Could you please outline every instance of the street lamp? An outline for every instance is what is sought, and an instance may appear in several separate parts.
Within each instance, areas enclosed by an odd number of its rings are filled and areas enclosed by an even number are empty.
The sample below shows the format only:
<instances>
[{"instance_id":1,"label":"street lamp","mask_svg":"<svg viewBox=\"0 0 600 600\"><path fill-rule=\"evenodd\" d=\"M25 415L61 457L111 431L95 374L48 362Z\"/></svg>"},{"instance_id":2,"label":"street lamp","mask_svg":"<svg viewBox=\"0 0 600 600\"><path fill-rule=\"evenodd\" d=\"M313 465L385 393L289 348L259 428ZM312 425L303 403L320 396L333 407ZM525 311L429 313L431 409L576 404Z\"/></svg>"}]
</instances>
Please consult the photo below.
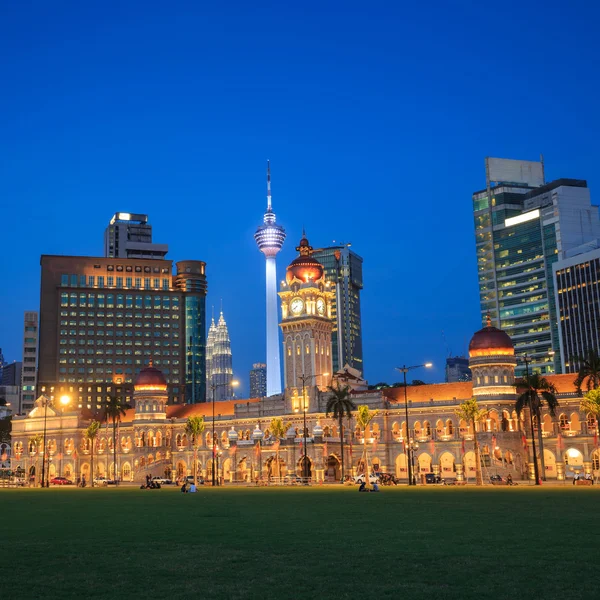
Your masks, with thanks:
<instances>
[{"instance_id":1,"label":"street lamp","mask_svg":"<svg viewBox=\"0 0 600 600\"><path fill-rule=\"evenodd\" d=\"M50 402L50 398L45 395L40 396L42 397L44 404L44 417L43 440L43 446L42 467L41 488L45 487L45 474L46 472L45 467L47 451L46 444L47 420L47 409Z\"/></svg>"},{"instance_id":2,"label":"street lamp","mask_svg":"<svg viewBox=\"0 0 600 600\"><path fill-rule=\"evenodd\" d=\"M418 449L418 443L415 447L414 442L411 444L408 409L407 388L407 381L406 374L410 371L419 368L428 368L432 367L432 362L419 365L398 367L396 370L403 373L405 407L406 431L406 437L405 444L407 455L408 485L416 485L416 479L414 476L414 450Z\"/></svg>"},{"instance_id":3,"label":"street lamp","mask_svg":"<svg viewBox=\"0 0 600 600\"><path fill-rule=\"evenodd\" d=\"M330 375L327 372L322 374L308 375L303 374L297 377L302 381L302 396L303 418L303 440L304 444L303 463L303 484L308 486L308 470L307 447L307 434L306 413L307 409L306 388L306 381L317 377ZM295 412L299 412L297 408Z\"/></svg>"},{"instance_id":4,"label":"street lamp","mask_svg":"<svg viewBox=\"0 0 600 600\"><path fill-rule=\"evenodd\" d=\"M532 441L532 446L534 469L535 485L541 485L538 466L533 423L533 410L532 401L533 391L531 387L529 371L529 364L533 360L526 352L521 358L526 367L526 377L527 393L529 408L530 422ZM541 425L538 422L538 427Z\"/></svg>"},{"instance_id":5,"label":"street lamp","mask_svg":"<svg viewBox=\"0 0 600 600\"><path fill-rule=\"evenodd\" d=\"M239 385L239 381L235 380L230 381L232 382L218 383L211 383L210 386L212 398L212 443L213 447L212 458L212 484L213 488L216 485L215 472L216 448L215 433L215 392L217 388L222 387L235 387Z\"/></svg>"}]
</instances>

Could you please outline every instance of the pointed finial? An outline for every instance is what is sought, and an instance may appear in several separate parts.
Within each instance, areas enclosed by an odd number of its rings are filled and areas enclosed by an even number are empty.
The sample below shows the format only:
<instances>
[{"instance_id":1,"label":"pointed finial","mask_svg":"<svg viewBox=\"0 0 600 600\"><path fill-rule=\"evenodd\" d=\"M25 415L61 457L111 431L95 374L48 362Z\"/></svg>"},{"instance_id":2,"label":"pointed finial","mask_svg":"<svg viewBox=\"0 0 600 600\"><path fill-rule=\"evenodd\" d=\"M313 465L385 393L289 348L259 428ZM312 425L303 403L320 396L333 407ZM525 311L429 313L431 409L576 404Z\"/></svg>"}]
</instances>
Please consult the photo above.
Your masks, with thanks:
<instances>
[{"instance_id":1,"label":"pointed finial","mask_svg":"<svg viewBox=\"0 0 600 600\"><path fill-rule=\"evenodd\" d=\"M220 302L220 314L223 315L223 301L221 297Z\"/></svg>"},{"instance_id":2,"label":"pointed finial","mask_svg":"<svg viewBox=\"0 0 600 600\"><path fill-rule=\"evenodd\" d=\"M486 325L487 327L491 327L491 318L489 312L488 312L486 316Z\"/></svg>"}]
</instances>

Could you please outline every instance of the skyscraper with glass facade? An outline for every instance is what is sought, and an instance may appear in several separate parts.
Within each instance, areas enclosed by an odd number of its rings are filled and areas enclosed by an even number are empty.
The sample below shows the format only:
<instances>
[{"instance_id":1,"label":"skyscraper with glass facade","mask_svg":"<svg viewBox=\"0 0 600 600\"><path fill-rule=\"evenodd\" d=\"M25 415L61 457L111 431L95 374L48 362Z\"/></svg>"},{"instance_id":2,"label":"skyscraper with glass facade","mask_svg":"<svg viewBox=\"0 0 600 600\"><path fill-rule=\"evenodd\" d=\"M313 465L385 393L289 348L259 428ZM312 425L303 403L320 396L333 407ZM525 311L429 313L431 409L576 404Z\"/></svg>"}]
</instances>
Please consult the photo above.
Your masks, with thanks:
<instances>
[{"instance_id":1,"label":"skyscraper with glass facade","mask_svg":"<svg viewBox=\"0 0 600 600\"><path fill-rule=\"evenodd\" d=\"M360 293L363 288L362 266L364 261L359 255L350 250L350 244L340 244L314 250L312 256L324 267L327 280L335 284L335 297L332 303L332 315L334 319L332 335L332 347L333 369L334 373L348 365L364 374L362 342L362 334Z\"/></svg>"},{"instance_id":2,"label":"skyscraper with glass facade","mask_svg":"<svg viewBox=\"0 0 600 600\"><path fill-rule=\"evenodd\" d=\"M266 380L266 364L262 363L255 363L250 373L250 398L261 398L265 397L267 393Z\"/></svg>"},{"instance_id":3,"label":"skyscraper with glass facade","mask_svg":"<svg viewBox=\"0 0 600 600\"><path fill-rule=\"evenodd\" d=\"M170 402L203 402L206 395L205 354L205 306L206 286L205 263L200 261L180 261L173 276L173 261L157 259L139 259L43 255L41 259L41 294L40 303L38 392L51 396L70 395L76 404L94 409L102 405L111 394L131 399L131 387L136 375L150 360L161 369L167 379Z\"/></svg>"},{"instance_id":4,"label":"skyscraper with glass facade","mask_svg":"<svg viewBox=\"0 0 600 600\"><path fill-rule=\"evenodd\" d=\"M498 182L473 195L476 243L482 320L489 315L494 325L506 331L513 339L517 355L527 353L532 360L531 368L542 373L562 372L552 265L567 251L600 235L600 224L597 207L592 206L586 182L581 180L560 179L545 185L532 185L527 182ZM517 368L518 375L523 373L524 367L520 364Z\"/></svg>"}]
</instances>

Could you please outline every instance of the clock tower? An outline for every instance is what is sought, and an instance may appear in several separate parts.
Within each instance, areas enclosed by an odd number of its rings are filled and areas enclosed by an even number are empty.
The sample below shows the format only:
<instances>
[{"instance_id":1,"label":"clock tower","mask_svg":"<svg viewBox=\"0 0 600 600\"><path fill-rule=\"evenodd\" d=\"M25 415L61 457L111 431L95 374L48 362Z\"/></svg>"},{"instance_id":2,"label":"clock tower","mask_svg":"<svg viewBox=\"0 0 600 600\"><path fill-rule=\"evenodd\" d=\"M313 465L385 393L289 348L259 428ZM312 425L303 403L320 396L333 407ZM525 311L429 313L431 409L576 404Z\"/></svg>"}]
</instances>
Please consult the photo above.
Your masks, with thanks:
<instances>
[{"instance_id":1,"label":"clock tower","mask_svg":"<svg viewBox=\"0 0 600 600\"><path fill-rule=\"evenodd\" d=\"M325 280L324 268L312 255L313 250L304 234L297 249L300 255L287 266L286 279L281 284L279 295L281 300L284 365L284 385L287 399L291 399L291 411L302 410L302 375L305 380L306 410L317 409L314 399L316 387L325 390L330 383L332 374L332 360L331 337L333 322L331 311L331 304L335 294L332 284Z\"/></svg>"}]
</instances>

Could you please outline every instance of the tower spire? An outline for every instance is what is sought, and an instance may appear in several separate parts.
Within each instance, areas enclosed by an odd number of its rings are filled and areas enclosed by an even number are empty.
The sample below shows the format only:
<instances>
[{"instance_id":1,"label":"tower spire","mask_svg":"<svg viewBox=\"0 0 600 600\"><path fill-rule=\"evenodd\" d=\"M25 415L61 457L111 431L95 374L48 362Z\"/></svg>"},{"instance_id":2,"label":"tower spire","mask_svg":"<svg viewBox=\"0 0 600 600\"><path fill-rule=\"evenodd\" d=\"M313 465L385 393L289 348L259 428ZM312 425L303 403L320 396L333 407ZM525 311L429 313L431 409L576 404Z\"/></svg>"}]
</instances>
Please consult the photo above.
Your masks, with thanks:
<instances>
[{"instance_id":1,"label":"tower spire","mask_svg":"<svg viewBox=\"0 0 600 600\"><path fill-rule=\"evenodd\" d=\"M268 158L267 163L267 201L268 207L267 205L267 210L269 213L272 209L271 183L270 165L270 161Z\"/></svg>"}]
</instances>

